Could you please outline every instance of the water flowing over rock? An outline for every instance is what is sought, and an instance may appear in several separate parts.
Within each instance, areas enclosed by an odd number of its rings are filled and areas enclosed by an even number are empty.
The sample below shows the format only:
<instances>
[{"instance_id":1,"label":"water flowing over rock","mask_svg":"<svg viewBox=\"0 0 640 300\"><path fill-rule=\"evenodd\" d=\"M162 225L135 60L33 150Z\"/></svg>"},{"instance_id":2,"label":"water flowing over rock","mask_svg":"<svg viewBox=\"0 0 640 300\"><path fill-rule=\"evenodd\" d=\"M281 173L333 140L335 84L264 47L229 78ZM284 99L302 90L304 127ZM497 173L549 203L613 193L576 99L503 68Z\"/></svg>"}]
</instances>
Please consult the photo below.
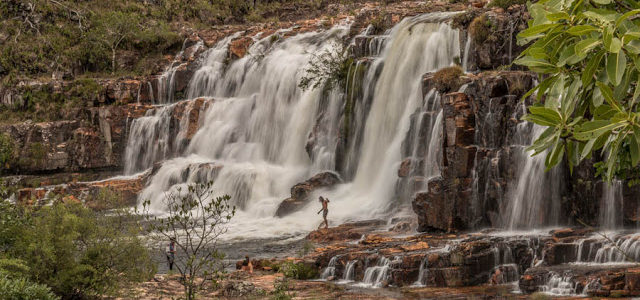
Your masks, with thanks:
<instances>
[{"instance_id":1,"label":"water flowing over rock","mask_svg":"<svg viewBox=\"0 0 640 300\"><path fill-rule=\"evenodd\" d=\"M331 187L341 182L341 180L338 175L332 172L325 172L316 175L309 179L301 183L294 185L291 189L291 197L284 200L278 207L276 212L276 216L281 217L300 209L308 203L314 200L310 198L310 194L317 189Z\"/></svg>"},{"instance_id":2,"label":"water flowing over rock","mask_svg":"<svg viewBox=\"0 0 640 300\"><path fill-rule=\"evenodd\" d=\"M273 222L272 216L289 214L281 224L298 224L298 230L309 230L317 225L308 221L315 213L315 207L305 206L302 200L312 190L304 188L305 195L298 195L296 186L292 190L292 197L281 205L276 199L282 199L289 187L311 175L334 169L349 183L336 186L324 196L331 198L330 218L337 221L386 214L401 207L394 204L396 169L399 161L401 144L409 125L410 116L422 103L420 74L448 66L460 55L458 32L443 22L458 13L435 13L405 19L388 32L388 41L380 45L379 57L354 63L346 92L336 89L326 92L319 89L303 91L297 85L314 53L320 55L335 45L330 41L344 38L349 32L349 25L338 25L330 29L298 34L283 38L281 31L269 36L257 35L244 56L223 67L231 38L222 40L216 47L203 52L200 69L195 72L187 88L187 97L215 97L215 101L200 114L199 128L183 150L177 149L171 141L169 113L171 104L156 108L145 117L133 124L128 153L132 154L130 172L150 167L155 162L164 160L140 198L152 200L152 209L162 211L161 199L166 191L193 180L194 166L210 163L216 165L219 173L204 177L216 180L213 188L222 193L229 193L241 210L237 220L252 220L252 227L260 226L261 222ZM351 104L341 105L343 97L349 97ZM270 225L267 229L280 230L277 226ZM345 157L359 158L349 162Z\"/></svg>"}]
</instances>

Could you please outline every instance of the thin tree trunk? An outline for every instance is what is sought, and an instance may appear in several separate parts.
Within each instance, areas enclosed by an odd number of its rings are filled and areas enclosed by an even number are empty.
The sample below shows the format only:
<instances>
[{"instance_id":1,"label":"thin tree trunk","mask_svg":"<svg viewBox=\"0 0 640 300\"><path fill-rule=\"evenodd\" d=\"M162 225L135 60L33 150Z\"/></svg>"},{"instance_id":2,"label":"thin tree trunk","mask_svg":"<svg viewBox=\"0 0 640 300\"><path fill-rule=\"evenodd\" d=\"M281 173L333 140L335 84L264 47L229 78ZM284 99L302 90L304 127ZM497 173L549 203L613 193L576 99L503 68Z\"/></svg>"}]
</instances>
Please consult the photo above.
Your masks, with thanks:
<instances>
[{"instance_id":1,"label":"thin tree trunk","mask_svg":"<svg viewBox=\"0 0 640 300\"><path fill-rule=\"evenodd\" d=\"M116 57L116 48L112 48L112 76L115 72L116 62L115 63Z\"/></svg>"}]
</instances>

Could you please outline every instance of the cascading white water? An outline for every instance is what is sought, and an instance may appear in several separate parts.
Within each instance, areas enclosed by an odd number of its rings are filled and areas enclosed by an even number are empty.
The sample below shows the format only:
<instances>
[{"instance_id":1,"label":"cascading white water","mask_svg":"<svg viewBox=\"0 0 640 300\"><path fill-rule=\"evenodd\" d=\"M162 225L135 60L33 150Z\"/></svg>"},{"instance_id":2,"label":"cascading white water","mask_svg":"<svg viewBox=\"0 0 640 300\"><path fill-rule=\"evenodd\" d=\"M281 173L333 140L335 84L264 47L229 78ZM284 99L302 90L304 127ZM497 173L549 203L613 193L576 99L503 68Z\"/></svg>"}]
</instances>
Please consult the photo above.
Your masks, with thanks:
<instances>
[{"instance_id":1,"label":"cascading white water","mask_svg":"<svg viewBox=\"0 0 640 300\"><path fill-rule=\"evenodd\" d=\"M126 149L125 158L125 174L133 174L138 171L144 170L150 167L156 162L165 158L171 150L169 139L171 115L174 105L155 108L147 111L145 116L134 120L132 122Z\"/></svg>"},{"instance_id":2,"label":"cascading white water","mask_svg":"<svg viewBox=\"0 0 640 300\"><path fill-rule=\"evenodd\" d=\"M324 269L320 277L322 279L326 280L330 278L331 277L335 276L336 268L337 263L339 256L335 256L330 259L330 260L327 267Z\"/></svg>"},{"instance_id":3,"label":"cascading white water","mask_svg":"<svg viewBox=\"0 0 640 300\"><path fill-rule=\"evenodd\" d=\"M556 273L552 273L544 286L541 287L541 292L551 295L556 296L564 296L577 295L575 283L572 282L572 277L567 275L565 276L561 276Z\"/></svg>"},{"instance_id":4,"label":"cascading white water","mask_svg":"<svg viewBox=\"0 0 640 300\"><path fill-rule=\"evenodd\" d=\"M614 230L622 226L621 217L623 212L622 208L623 202L622 188L623 182L620 180L615 180L610 183L603 183L603 194L601 199L599 221L601 229Z\"/></svg>"},{"instance_id":5,"label":"cascading white water","mask_svg":"<svg viewBox=\"0 0 640 300\"><path fill-rule=\"evenodd\" d=\"M350 282L355 281L355 267L358 261L356 260L351 260L346 264L345 269L343 276L343 282Z\"/></svg>"},{"instance_id":6,"label":"cascading white water","mask_svg":"<svg viewBox=\"0 0 640 300\"><path fill-rule=\"evenodd\" d=\"M204 96L215 97L212 103L202 116L202 125L192 139L182 156L166 161L152 178L139 198L151 200L151 210L162 214L164 207L162 200L164 193L191 181L215 179L214 188L217 192L229 194L240 209L232 221L228 236L264 237L305 232L316 227L315 207L311 206L281 219L272 217L281 200L286 198L292 185L305 179L322 168L333 168L331 142L324 142L327 146L311 160L304 149L323 96L321 89L302 91L297 85L314 53L321 54L337 44L331 41L341 39L348 31L348 26L337 26L329 30L300 34L286 39L267 37L255 43L244 57L223 68L219 63L224 47L207 51L205 62L189 84L187 95L191 98ZM362 145L353 182L339 186L333 191L324 192L331 200L329 219L333 222L379 217L388 212L392 204L397 167L401 159L400 144L409 127L409 117L421 103L421 74L451 65L459 53L458 32L446 24L439 23L456 13L436 13L405 19L391 30L380 57L375 61L381 68L379 76L367 75L362 86L371 86L372 105L363 128L355 129L363 132ZM340 91L331 91L328 111L332 124L339 124ZM146 139L141 131L135 138Z\"/></svg>"},{"instance_id":7,"label":"cascading white water","mask_svg":"<svg viewBox=\"0 0 640 300\"><path fill-rule=\"evenodd\" d=\"M533 157L523 150L519 168L520 171L516 181L509 188L506 208L503 213L505 222L504 227L511 230L538 228L557 224L559 220L561 199L560 194L560 188L562 180L560 168L554 168L550 171L546 172L545 160L546 156L546 151ZM527 141L525 145L529 145L546 129L538 125L532 125L526 122L521 122L516 129L520 140Z\"/></svg>"},{"instance_id":8,"label":"cascading white water","mask_svg":"<svg viewBox=\"0 0 640 300\"><path fill-rule=\"evenodd\" d=\"M374 266L368 267L365 271L363 280L361 285L368 287L381 287L384 281L388 279L388 272L390 268L391 262L388 258L382 257L378 259L378 263Z\"/></svg>"},{"instance_id":9,"label":"cascading white water","mask_svg":"<svg viewBox=\"0 0 640 300\"><path fill-rule=\"evenodd\" d=\"M174 59L171 65L167 67L163 73L156 79L157 87L157 97L154 97L153 89L150 82L149 84L151 101L155 104L165 104L174 103L176 90L175 87L175 75L179 68L187 66L186 63L181 63L184 53L187 40L185 40L182 49ZM197 49L204 47L204 43L202 41L198 41L195 46L194 52L197 52ZM220 46L225 48L230 40L217 44ZM176 100L182 100L181 98Z\"/></svg>"}]
</instances>

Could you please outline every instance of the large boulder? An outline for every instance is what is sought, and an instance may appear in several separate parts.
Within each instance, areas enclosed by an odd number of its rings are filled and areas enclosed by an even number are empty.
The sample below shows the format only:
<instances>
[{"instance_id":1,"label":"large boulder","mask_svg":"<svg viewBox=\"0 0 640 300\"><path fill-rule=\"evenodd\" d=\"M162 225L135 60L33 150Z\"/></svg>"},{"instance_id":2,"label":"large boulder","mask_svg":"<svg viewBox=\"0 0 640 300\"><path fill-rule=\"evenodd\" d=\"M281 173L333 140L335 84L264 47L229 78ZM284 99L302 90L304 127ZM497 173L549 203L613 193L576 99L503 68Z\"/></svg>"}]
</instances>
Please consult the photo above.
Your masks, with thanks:
<instances>
[{"instance_id":1,"label":"large boulder","mask_svg":"<svg viewBox=\"0 0 640 300\"><path fill-rule=\"evenodd\" d=\"M276 217L282 217L298 210L311 201L309 197L312 192L318 189L331 187L341 182L340 176L333 172L324 172L318 174L303 182L294 185L291 189L291 197L284 200L279 206L276 212Z\"/></svg>"}]
</instances>

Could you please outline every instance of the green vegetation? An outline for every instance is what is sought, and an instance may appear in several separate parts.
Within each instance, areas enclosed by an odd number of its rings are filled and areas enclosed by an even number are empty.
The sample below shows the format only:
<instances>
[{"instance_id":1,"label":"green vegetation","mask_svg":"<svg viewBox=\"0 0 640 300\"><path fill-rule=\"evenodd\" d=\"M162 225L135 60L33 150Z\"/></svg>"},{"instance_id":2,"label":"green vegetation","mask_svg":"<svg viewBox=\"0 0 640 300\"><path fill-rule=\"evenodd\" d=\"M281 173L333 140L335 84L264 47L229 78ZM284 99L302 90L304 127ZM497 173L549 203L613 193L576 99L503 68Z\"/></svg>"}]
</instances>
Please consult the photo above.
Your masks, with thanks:
<instances>
[{"instance_id":1,"label":"green vegetation","mask_svg":"<svg viewBox=\"0 0 640 300\"><path fill-rule=\"evenodd\" d=\"M492 23L486 15L487 14L483 14L473 19L469 26L469 32L474 42L478 45L484 43L488 39L492 32Z\"/></svg>"},{"instance_id":2,"label":"green vegetation","mask_svg":"<svg viewBox=\"0 0 640 300\"><path fill-rule=\"evenodd\" d=\"M181 276L180 283L184 286L185 298L189 300L194 299L199 291L207 284L217 285L219 279L224 272L222 261L225 254L218 251L217 244L218 238L227 231L227 225L236 212L236 208L230 204L230 197L226 195L219 197L215 197L212 188L214 182L189 184L184 194L181 189L167 194L164 200L167 213L167 218L160 218L148 212L150 201L144 201L144 212L143 216L149 224L148 229L152 235L157 237L159 243L166 243L171 239L175 240L177 254L175 256L174 264Z\"/></svg>"},{"instance_id":3,"label":"green vegetation","mask_svg":"<svg viewBox=\"0 0 640 300\"><path fill-rule=\"evenodd\" d=\"M12 161L14 157L14 143L12 139L9 135L2 133L0 136L0 170L7 169L9 168Z\"/></svg>"},{"instance_id":4,"label":"green vegetation","mask_svg":"<svg viewBox=\"0 0 640 300\"><path fill-rule=\"evenodd\" d=\"M283 273L286 277L301 280L306 280L310 279L317 278L318 274L318 269L302 262L294 263L296 262L288 261L281 264L279 271Z\"/></svg>"},{"instance_id":5,"label":"green vegetation","mask_svg":"<svg viewBox=\"0 0 640 300\"><path fill-rule=\"evenodd\" d=\"M514 5L519 5L526 4L526 0L492 0L488 5L489 8L497 7L501 8L505 10Z\"/></svg>"},{"instance_id":6,"label":"green vegetation","mask_svg":"<svg viewBox=\"0 0 640 300\"><path fill-rule=\"evenodd\" d=\"M0 299L23 300L30 300L34 299L43 300L55 300L60 298L54 294L47 285L36 284L24 278L15 279L11 279L8 277L4 277L0 276Z\"/></svg>"},{"instance_id":7,"label":"green vegetation","mask_svg":"<svg viewBox=\"0 0 640 300\"><path fill-rule=\"evenodd\" d=\"M518 43L522 45L531 44L514 63L526 66L540 74L542 80L539 85L529 92L526 96L536 93L536 104L530 107L525 119L547 128L530 148L536 155L548 150L545 162L548 170L559 163L565 156L571 169L583 160L593 156L601 162L596 165L599 175L610 181L614 178L638 180L640 159L640 114L638 110L640 91L640 3L628 0L617 1L605 0L579 1L565 0L543 0L528 6L532 18L527 29L518 34Z\"/></svg>"},{"instance_id":8,"label":"green vegetation","mask_svg":"<svg viewBox=\"0 0 640 300\"><path fill-rule=\"evenodd\" d=\"M293 286L290 282L285 276L284 278L275 281L274 284L274 290L273 294L271 298L273 300L289 300L294 298L296 294L290 291L293 287Z\"/></svg>"},{"instance_id":9,"label":"green vegetation","mask_svg":"<svg viewBox=\"0 0 640 300\"><path fill-rule=\"evenodd\" d=\"M454 91L460 87L460 76L464 75L464 72L461 67L456 65L448 68L444 68L434 73L433 77L434 87L441 93L445 93L449 92Z\"/></svg>"},{"instance_id":10,"label":"green vegetation","mask_svg":"<svg viewBox=\"0 0 640 300\"><path fill-rule=\"evenodd\" d=\"M0 106L0 121L10 122L21 121L28 119L36 122L53 120L68 119L74 118L73 114L82 108L88 107L92 107L98 104L101 97L104 97L104 87L95 80L87 78L83 78L66 83L58 89L54 89L51 85L42 85L25 87L20 89L23 99L23 105L17 105L13 107Z\"/></svg>"},{"instance_id":11,"label":"green vegetation","mask_svg":"<svg viewBox=\"0 0 640 300\"><path fill-rule=\"evenodd\" d=\"M335 42L327 49L318 54L314 54L299 83L299 87L304 90L321 88L322 86L324 90L328 90L338 86L344 86L347 80L349 73L349 69L353 62L353 58L348 55L347 49L340 43Z\"/></svg>"},{"instance_id":12,"label":"green vegetation","mask_svg":"<svg viewBox=\"0 0 640 300\"><path fill-rule=\"evenodd\" d=\"M148 279L155 271L146 248L138 236L138 225L133 216L125 210L114 210L108 215L101 214L85 208L80 204L55 203L51 206L36 209L18 206L2 201L0 207L0 299L57 299L50 291L63 298L83 299L109 295L116 296L123 285ZM2 286L11 286L15 288L6 289Z\"/></svg>"}]
</instances>

